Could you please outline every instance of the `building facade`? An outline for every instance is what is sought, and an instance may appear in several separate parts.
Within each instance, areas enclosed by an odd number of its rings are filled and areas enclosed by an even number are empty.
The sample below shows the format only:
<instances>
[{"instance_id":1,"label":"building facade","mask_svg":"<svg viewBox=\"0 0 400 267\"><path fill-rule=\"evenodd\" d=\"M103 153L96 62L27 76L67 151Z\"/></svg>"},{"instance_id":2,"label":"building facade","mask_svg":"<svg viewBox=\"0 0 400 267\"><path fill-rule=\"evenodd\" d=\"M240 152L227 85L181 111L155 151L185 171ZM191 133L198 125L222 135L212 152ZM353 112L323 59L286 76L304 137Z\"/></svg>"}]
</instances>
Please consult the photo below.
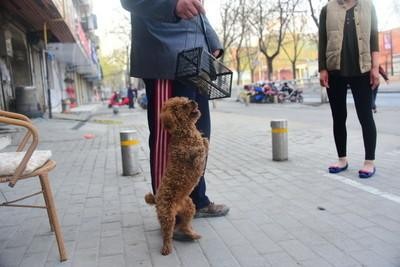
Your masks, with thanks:
<instances>
[{"instance_id":1,"label":"building facade","mask_svg":"<svg viewBox=\"0 0 400 267\"><path fill-rule=\"evenodd\" d=\"M27 0L1 0L0 6L0 109L20 111L21 106L26 106L28 102L40 113L49 112L62 112L62 102L72 105L88 103L94 100L97 93L97 85L101 79L101 72L97 56L98 40L94 32L97 27L96 17L92 13L92 4L90 0L39 0L35 1Z\"/></svg>"},{"instance_id":2,"label":"building facade","mask_svg":"<svg viewBox=\"0 0 400 267\"><path fill-rule=\"evenodd\" d=\"M386 71L389 75L400 77L400 28L395 28L390 30L384 31L379 33L380 58L380 64Z\"/></svg>"}]
</instances>

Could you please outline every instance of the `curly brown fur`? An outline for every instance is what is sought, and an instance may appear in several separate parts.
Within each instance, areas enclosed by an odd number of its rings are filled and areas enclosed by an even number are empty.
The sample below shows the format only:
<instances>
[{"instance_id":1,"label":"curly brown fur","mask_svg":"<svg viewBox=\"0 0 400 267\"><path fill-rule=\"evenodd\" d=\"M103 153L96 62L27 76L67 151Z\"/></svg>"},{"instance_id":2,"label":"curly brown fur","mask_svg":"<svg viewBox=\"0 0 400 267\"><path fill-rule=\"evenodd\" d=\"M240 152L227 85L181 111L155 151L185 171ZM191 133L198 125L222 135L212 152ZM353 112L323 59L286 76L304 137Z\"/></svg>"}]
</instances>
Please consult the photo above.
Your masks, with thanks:
<instances>
[{"instance_id":1,"label":"curly brown fur","mask_svg":"<svg viewBox=\"0 0 400 267\"><path fill-rule=\"evenodd\" d=\"M172 253L172 238L175 225L175 219L177 215L180 218L178 228L193 239L198 239L201 237L192 229L191 222L195 213L195 207L189 195L197 184L204 171L208 148L208 140L202 137L195 124L201 115L197 103L186 98L182 97L176 97L168 100L163 107L161 113L160 117L165 129L170 133L170 139L168 157L166 169L162 178L160 186L155 197L150 193L146 195L145 199L148 204L153 204L155 203L163 237L163 246L161 252L164 256Z\"/></svg>"}]
</instances>

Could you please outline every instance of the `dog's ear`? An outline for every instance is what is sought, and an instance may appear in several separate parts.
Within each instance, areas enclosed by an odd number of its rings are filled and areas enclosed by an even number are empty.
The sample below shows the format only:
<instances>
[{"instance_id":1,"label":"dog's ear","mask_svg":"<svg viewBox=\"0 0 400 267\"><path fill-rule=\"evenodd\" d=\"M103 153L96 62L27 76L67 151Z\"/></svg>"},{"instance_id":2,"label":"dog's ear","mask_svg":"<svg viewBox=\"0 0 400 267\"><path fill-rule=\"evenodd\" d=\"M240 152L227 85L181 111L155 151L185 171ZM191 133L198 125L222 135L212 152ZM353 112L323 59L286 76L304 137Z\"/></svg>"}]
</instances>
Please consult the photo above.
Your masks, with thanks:
<instances>
[{"instance_id":1,"label":"dog's ear","mask_svg":"<svg viewBox=\"0 0 400 267\"><path fill-rule=\"evenodd\" d=\"M175 125L174 116L172 116L170 112L162 112L160 116L160 119L162 123L164 128L168 131L171 131Z\"/></svg>"}]
</instances>

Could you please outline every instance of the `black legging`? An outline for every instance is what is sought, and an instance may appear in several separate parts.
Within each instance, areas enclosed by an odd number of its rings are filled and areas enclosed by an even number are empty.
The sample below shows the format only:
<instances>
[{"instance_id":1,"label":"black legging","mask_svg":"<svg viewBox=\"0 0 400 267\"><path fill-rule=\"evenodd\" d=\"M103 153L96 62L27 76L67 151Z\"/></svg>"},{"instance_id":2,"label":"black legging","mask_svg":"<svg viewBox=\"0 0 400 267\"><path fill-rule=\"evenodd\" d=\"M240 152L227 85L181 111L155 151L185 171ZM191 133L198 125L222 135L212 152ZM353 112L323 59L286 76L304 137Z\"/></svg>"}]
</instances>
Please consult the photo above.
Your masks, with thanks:
<instances>
[{"instance_id":1,"label":"black legging","mask_svg":"<svg viewBox=\"0 0 400 267\"><path fill-rule=\"evenodd\" d=\"M371 106L373 110L376 110L376 99L379 87L379 86L374 90L372 92L372 102Z\"/></svg>"},{"instance_id":2,"label":"black legging","mask_svg":"<svg viewBox=\"0 0 400 267\"><path fill-rule=\"evenodd\" d=\"M364 76L354 77L344 77L337 75L329 75L329 87L327 91L331 108L333 120L333 131L337 152L339 157L346 157L347 134L346 127L347 110L346 99L348 86L351 88L358 118L360 122L362 129L365 153L365 160L375 160L376 136L377 136L375 124L371 108L372 97L369 74Z\"/></svg>"}]
</instances>

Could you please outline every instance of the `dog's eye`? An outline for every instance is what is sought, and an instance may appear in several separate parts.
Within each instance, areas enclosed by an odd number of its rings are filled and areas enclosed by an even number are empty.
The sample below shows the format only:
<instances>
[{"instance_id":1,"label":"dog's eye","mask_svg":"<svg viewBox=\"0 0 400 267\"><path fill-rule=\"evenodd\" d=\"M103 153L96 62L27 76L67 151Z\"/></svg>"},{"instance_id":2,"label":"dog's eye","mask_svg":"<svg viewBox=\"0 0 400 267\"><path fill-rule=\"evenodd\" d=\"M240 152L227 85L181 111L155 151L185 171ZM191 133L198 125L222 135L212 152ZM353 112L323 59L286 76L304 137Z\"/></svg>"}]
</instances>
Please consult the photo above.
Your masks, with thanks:
<instances>
[{"instance_id":1,"label":"dog's eye","mask_svg":"<svg viewBox=\"0 0 400 267\"><path fill-rule=\"evenodd\" d=\"M181 106L183 109L187 109L190 108L190 104L188 103L186 103Z\"/></svg>"}]
</instances>

